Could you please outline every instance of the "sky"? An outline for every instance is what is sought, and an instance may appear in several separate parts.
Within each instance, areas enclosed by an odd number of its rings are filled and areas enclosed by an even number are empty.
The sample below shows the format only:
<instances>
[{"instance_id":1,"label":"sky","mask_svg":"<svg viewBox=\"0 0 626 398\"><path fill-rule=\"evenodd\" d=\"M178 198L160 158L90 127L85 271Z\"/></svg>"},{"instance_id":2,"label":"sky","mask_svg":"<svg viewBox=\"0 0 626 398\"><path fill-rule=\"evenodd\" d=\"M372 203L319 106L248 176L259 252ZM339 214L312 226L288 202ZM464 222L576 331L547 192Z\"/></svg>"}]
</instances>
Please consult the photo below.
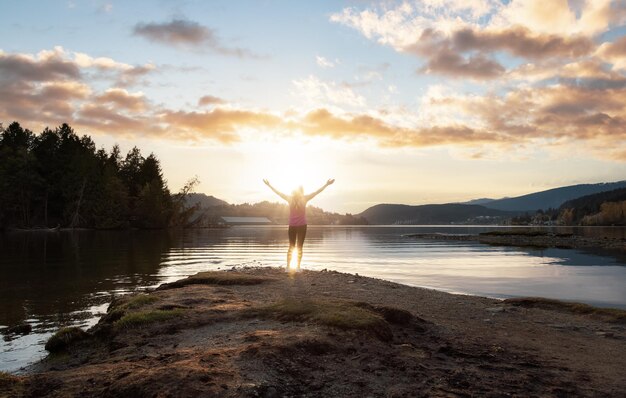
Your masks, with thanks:
<instances>
[{"instance_id":1,"label":"sky","mask_svg":"<svg viewBox=\"0 0 626 398\"><path fill-rule=\"evenodd\" d=\"M456 202L486 197L514 196L566 185L626 180L626 0L548 0L296 1L99 1L16 1L0 0L0 122L6 126L14 120L35 132L68 122L78 133L91 135L98 147L109 149L117 143L124 152L135 146L160 158L170 190L176 191L195 175L201 181L196 190L235 203L279 199L261 183L265 177L283 192L303 184L305 191L314 191L330 177L337 182L311 203L330 211L358 213L377 203L419 204Z\"/></svg>"}]
</instances>

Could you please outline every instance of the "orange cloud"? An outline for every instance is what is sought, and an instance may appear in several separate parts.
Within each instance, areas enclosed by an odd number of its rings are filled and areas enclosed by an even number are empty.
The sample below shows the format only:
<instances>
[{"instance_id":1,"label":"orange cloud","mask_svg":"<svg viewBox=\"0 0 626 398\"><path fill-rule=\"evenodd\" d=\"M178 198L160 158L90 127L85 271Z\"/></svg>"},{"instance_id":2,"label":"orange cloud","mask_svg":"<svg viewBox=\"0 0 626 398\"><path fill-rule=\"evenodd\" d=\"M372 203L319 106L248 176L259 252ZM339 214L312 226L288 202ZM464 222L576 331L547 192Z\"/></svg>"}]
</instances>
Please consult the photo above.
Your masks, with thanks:
<instances>
[{"instance_id":1,"label":"orange cloud","mask_svg":"<svg viewBox=\"0 0 626 398\"><path fill-rule=\"evenodd\" d=\"M64 59L56 53L36 60L34 57L21 54L8 54L0 51L0 79L4 81L13 81L22 80L39 82L63 79L79 79L81 76L80 69L74 62Z\"/></svg>"},{"instance_id":2,"label":"orange cloud","mask_svg":"<svg viewBox=\"0 0 626 398\"><path fill-rule=\"evenodd\" d=\"M299 123L291 124L294 128L298 129L309 135L329 136L336 139L373 138L385 146L398 147L407 146L420 147L452 144L467 145L499 142L503 140L498 134L473 129L462 125L436 126L420 128L407 128L392 125L380 119L367 115L358 115L347 117L339 117L324 109L319 109L306 114Z\"/></svg>"},{"instance_id":3,"label":"orange cloud","mask_svg":"<svg viewBox=\"0 0 626 398\"><path fill-rule=\"evenodd\" d=\"M239 140L238 130L247 128L264 129L276 127L280 125L282 121L279 117L267 113L263 113L240 110L234 110L217 108L210 111L204 112L191 112L166 110L159 115L160 120L167 123L173 136L188 139L211 138L227 143L234 142Z\"/></svg>"},{"instance_id":4,"label":"orange cloud","mask_svg":"<svg viewBox=\"0 0 626 398\"><path fill-rule=\"evenodd\" d=\"M87 132L134 137L140 136L176 140L212 140L222 143L235 143L249 136L249 130L261 134L303 134L347 141L368 140L385 147L463 146L482 154L485 146L501 148L519 144L532 145L553 145L579 143L596 155L598 147L610 146L612 153L622 153L626 148L626 76L608 69L597 57L567 64L562 69L562 77L547 84L525 85L505 90L501 94L473 95L454 94L442 90L425 95L420 108L401 111L382 109L375 113L359 112L350 113L338 106L317 109L309 112L298 111L282 112L236 109L221 105L222 99L207 95L198 100L198 105L215 105L207 110L187 111L157 106L142 93L132 93L115 85L114 77L109 78L113 85L103 91L89 85L82 76L93 71L93 64L80 66L59 49L36 56L0 53L0 68L4 67L0 76L0 121L7 123L16 120L42 127L66 122ZM26 65L24 70L15 69L15 64Z\"/></svg>"},{"instance_id":5,"label":"orange cloud","mask_svg":"<svg viewBox=\"0 0 626 398\"><path fill-rule=\"evenodd\" d=\"M95 103L106 104L111 104L123 109L133 112L139 112L143 111L148 107L144 95L140 93L134 94L129 93L127 90L118 88L112 88L107 90L103 93L95 98Z\"/></svg>"},{"instance_id":6,"label":"orange cloud","mask_svg":"<svg viewBox=\"0 0 626 398\"><path fill-rule=\"evenodd\" d=\"M226 103L226 101L218 97L210 95L205 95L198 100L198 105L201 106L214 105L218 105Z\"/></svg>"}]
</instances>

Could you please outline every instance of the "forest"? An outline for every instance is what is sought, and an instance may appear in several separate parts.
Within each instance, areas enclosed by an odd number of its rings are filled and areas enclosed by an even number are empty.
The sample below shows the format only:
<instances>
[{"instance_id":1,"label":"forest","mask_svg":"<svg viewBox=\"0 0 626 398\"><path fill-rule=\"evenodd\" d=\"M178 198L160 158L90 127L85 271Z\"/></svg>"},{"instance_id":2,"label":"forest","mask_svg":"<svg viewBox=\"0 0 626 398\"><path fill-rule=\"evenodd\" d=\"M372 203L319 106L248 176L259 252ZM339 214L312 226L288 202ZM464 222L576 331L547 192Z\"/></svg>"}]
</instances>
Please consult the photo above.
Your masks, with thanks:
<instances>
[{"instance_id":1,"label":"forest","mask_svg":"<svg viewBox=\"0 0 626 398\"><path fill-rule=\"evenodd\" d=\"M159 160L153 153L145 158L137 147L133 148L123 157L117 144L108 152L104 149L97 149L93 140L87 135L79 136L69 125L64 124L54 129L45 128L39 135L23 128L17 121L5 128L0 125L0 229L13 228L36 228L57 227L110 229L127 228L161 228L184 224L187 217L193 210L185 207L184 196L196 182L191 180L181 193L171 194L164 179Z\"/></svg>"},{"instance_id":2,"label":"forest","mask_svg":"<svg viewBox=\"0 0 626 398\"><path fill-rule=\"evenodd\" d=\"M559 222L565 225L626 225L626 187L590 195L589 195L566 202L560 207Z\"/></svg>"}]
</instances>

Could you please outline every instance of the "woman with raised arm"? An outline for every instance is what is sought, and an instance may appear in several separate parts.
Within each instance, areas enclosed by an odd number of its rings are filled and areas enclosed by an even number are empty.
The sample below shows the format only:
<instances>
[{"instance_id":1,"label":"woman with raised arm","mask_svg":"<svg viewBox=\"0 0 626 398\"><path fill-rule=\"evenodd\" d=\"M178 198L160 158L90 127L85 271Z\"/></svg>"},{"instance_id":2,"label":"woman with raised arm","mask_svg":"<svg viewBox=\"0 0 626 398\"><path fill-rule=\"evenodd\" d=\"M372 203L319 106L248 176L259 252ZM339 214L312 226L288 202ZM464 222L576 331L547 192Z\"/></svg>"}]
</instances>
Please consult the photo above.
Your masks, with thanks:
<instances>
[{"instance_id":1,"label":"woman with raised arm","mask_svg":"<svg viewBox=\"0 0 626 398\"><path fill-rule=\"evenodd\" d=\"M262 181L279 196L289 203L289 227L288 231L289 241L289 246L287 256L287 265L286 270L289 271L291 263L293 251L297 244L297 266L296 271L300 273L300 268L303 250L303 245L307 230L306 211L307 202L312 199L320 193L328 186L334 183L335 179L329 179L321 188L314 192L307 195L304 194L302 186L293 191L291 196L282 193L273 187L266 178Z\"/></svg>"}]
</instances>

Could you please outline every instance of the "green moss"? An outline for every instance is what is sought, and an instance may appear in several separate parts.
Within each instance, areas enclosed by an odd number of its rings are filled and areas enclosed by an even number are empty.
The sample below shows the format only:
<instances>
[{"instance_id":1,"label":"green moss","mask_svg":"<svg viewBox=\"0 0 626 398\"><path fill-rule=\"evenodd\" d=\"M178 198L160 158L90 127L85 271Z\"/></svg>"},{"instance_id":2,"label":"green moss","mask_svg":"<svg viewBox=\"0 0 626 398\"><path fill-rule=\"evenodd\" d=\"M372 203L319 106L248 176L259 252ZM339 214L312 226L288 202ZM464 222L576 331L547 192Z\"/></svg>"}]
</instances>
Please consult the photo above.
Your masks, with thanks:
<instances>
[{"instance_id":1,"label":"green moss","mask_svg":"<svg viewBox=\"0 0 626 398\"><path fill-rule=\"evenodd\" d=\"M284 300L265 307L258 308L250 310L257 315L274 317L281 320L300 321L306 321L342 329L350 329L363 330L371 333L384 340L388 340L392 338L391 330L388 324L380 315L365 308L361 308L357 303L338 301L314 301Z\"/></svg>"},{"instance_id":2,"label":"green moss","mask_svg":"<svg viewBox=\"0 0 626 398\"><path fill-rule=\"evenodd\" d=\"M539 297L526 297L522 298L513 298L504 300L504 302L511 305L534 308L538 308L561 311L586 315L591 315L602 318L608 321L618 323L626 323L626 310L611 308L606 308L596 307L582 303L572 302L568 302Z\"/></svg>"},{"instance_id":3,"label":"green moss","mask_svg":"<svg viewBox=\"0 0 626 398\"><path fill-rule=\"evenodd\" d=\"M163 284L157 289L160 290L178 288L189 285L198 284L221 285L255 285L274 280L270 278L255 276L243 273L228 271L208 271L198 273L187 278L170 283Z\"/></svg>"},{"instance_id":4,"label":"green moss","mask_svg":"<svg viewBox=\"0 0 626 398\"><path fill-rule=\"evenodd\" d=\"M158 322L166 321L181 315L184 313L184 310L178 309L172 310L163 310L143 311L126 314L114 323L116 327L122 329L129 329L136 328L152 324Z\"/></svg>"},{"instance_id":5,"label":"green moss","mask_svg":"<svg viewBox=\"0 0 626 398\"><path fill-rule=\"evenodd\" d=\"M89 337L89 334L77 327L68 327L60 329L46 342L45 349L50 352L53 353L65 350L71 345L77 342L85 339Z\"/></svg>"}]
</instances>

